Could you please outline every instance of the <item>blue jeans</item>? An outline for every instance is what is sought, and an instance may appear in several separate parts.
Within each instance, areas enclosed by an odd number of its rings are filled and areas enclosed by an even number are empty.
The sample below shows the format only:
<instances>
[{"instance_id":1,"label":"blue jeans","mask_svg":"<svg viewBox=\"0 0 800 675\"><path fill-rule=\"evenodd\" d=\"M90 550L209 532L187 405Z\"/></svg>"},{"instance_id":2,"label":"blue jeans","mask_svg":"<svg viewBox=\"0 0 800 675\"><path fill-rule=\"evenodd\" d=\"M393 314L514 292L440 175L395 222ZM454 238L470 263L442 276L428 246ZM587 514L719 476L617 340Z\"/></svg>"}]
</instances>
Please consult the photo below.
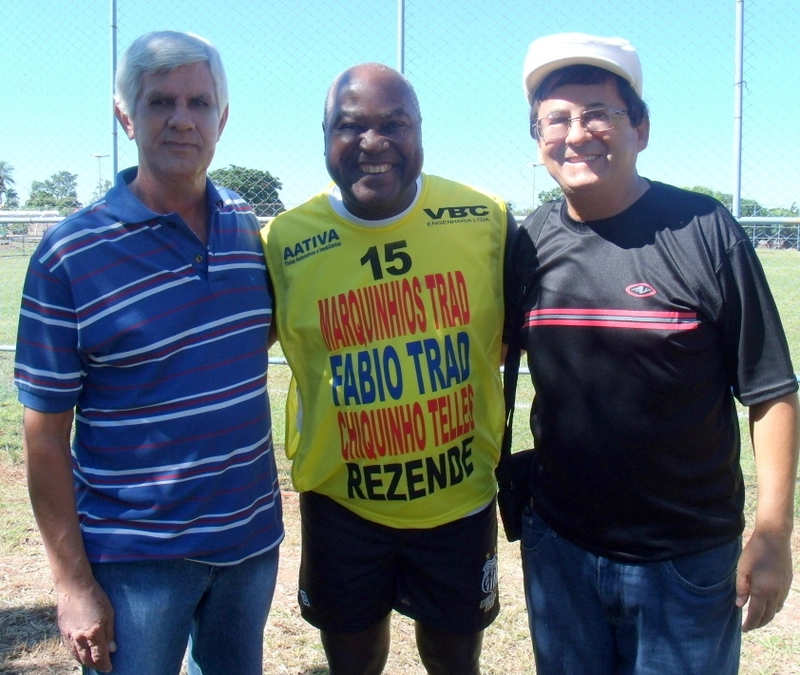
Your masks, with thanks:
<instances>
[{"instance_id":1,"label":"blue jeans","mask_svg":"<svg viewBox=\"0 0 800 675\"><path fill-rule=\"evenodd\" d=\"M521 543L527 609L538 675L718 675L733 675L738 672L741 635L741 612L735 605L735 572L741 548L740 540L697 554L658 563L638 564L623 563L590 553L557 535L536 515L527 510L523 517L523 531Z\"/></svg>"},{"instance_id":2,"label":"blue jeans","mask_svg":"<svg viewBox=\"0 0 800 675\"><path fill-rule=\"evenodd\" d=\"M115 611L115 640L118 650L110 655L114 675L179 675L188 641L190 645L189 673L206 675L262 675L263 634L276 583L279 556L277 548L232 566L216 566L184 560L173 560L124 563L99 563L92 566L94 576L108 596ZM95 674L94 670L84 669L85 673Z\"/></svg>"}]
</instances>

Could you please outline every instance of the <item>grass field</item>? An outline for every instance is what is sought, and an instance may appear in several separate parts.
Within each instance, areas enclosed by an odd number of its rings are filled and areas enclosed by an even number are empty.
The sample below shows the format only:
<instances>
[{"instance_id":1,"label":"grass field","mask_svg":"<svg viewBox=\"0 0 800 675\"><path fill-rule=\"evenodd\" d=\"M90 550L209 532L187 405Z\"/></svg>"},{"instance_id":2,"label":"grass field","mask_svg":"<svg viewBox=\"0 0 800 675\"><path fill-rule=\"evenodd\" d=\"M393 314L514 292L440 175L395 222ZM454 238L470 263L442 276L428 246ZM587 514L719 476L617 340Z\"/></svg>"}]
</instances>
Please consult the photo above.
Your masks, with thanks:
<instances>
[{"instance_id":1,"label":"grass field","mask_svg":"<svg viewBox=\"0 0 800 675\"><path fill-rule=\"evenodd\" d=\"M77 671L57 639L54 600L47 564L27 500L21 456L21 412L13 385L13 353L0 352L0 674L63 674ZM278 587L265 638L264 672L297 675L322 675L327 672L316 632L300 619L295 600L299 539L296 496L290 492L289 464L282 454L283 404L288 386L288 368L272 366L269 387L272 402L282 488L288 491L284 498L287 536L281 550L282 561ZM501 616L486 633L482 670L485 675L520 675L534 672L526 621L517 546L500 542ZM796 530L793 540L795 579L783 612L767 627L744 637L741 672L747 675L800 675L800 535ZM793 251L759 251L787 331L796 369L800 369L800 253ZM22 283L28 260L24 257L0 257L0 345L14 345ZM392 651L386 674L424 675L414 649L412 624L401 617L395 617ZM521 377L517 400L515 447L528 446L527 414L533 393L525 377ZM743 468L748 489L747 507L748 529L752 526L755 478L745 415L742 415L743 447ZM796 515L800 515L800 493L796 499Z\"/></svg>"}]
</instances>

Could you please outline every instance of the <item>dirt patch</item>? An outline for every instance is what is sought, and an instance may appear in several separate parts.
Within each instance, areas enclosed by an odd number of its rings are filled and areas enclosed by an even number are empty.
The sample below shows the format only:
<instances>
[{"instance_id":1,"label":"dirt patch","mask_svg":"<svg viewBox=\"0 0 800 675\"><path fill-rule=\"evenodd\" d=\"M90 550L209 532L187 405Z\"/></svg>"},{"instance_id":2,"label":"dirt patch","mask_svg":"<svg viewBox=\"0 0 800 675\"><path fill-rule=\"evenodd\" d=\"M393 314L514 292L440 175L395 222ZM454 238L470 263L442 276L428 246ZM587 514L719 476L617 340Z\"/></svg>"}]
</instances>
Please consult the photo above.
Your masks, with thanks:
<instances>
[{"instance_id":1,"label":"dirt patch","mask_svg":"<svg viewBox=\"0 0 800 675\"><path fill-rule=\"evenodd\" d=\"M61 675L80 672L78 667L61 644L56 626L55 597L44 551L29 508L23 467L0 458L0 675ZM281 548L281 560L275 597L264 638L264 673L280 675L325 675L327 670L317 631L303 621L296 606L297 576L300 558L299 507L297 493L285 492L283 496L286 536ZM486 632L481 669L484 675L528 675L535 672L525 610L521 569L518 546L501 540L499 544L500 617ZM793 537L795 579L783 610L769 626L744 635L741 673L748 675L800 675L800 535L796 531ZM390 658L385 671L387 675L425 675L416 652L413 623L396 614L393 618L393 638Z\"/></svg>"}]
</instances>

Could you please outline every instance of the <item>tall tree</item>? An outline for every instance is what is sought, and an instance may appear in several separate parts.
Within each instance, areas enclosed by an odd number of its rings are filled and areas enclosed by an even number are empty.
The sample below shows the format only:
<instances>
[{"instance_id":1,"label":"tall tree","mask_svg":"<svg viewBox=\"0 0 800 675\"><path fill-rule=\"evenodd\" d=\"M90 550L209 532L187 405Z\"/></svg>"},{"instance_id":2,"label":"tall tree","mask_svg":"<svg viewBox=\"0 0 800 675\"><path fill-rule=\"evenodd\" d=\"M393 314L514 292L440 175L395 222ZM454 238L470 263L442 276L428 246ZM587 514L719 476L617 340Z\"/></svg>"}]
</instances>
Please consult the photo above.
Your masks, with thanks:
<instances>
[{"instance_id":1,"label":"tall tree","mask_svg":"<svg viewBox=\"0 0 800 675\"><path fill-rule=\"evenodd\" d=\"M16 208L18 205L18 197L16 192L13 187L15 184L13 177L14 167L5 161L0 161L0 208Z\"/></svg>"},{"instance_id":2,"label":"tall tree","mask_svg":"<svg viewBox=\"0 0 800 675\"><path fill-rule=\"evenodd\" d=\"M110 190L111 186L111 182L108 180L99 180L94 192L91 198L93 202L104 197L106 193Z\"/></svg>"},{"instance_id":3,"label":"tall tree","mask_svg":"<svg viewBox=\"0 0 800 675\"><path fill-rule=\"evenodd\" d=\"M704 186L695 186L693 187L685 187L684 189L710 196L716 199L724 205L727 209L732 210L733 195L729 193L723 193ZM750 199L740 199L740 215L743 217L763 216L768 215L765 210L757 201Z\"/></svg>"},{"instance_id":4,"label":"tall tree","mask_svg":"<svg viewBox=\"0 0 800 675\"><path fill-rule=\"evenodd\" d=\"M235 191L249 203L257 216L274 216L284 211L285 207L279 197L278 191L283 187L279 179L273 176L267 171L252 169L234 165L219 169L209 172L209 177L214 184Z\"/></svg>"},{"instance_id":5,"label":"tall tree","mask_svg":"<svg viewBox=\"0 0 800 675\"><path fill-rule=\"evenodd\" d=\"M61 215L67 215L82 207L82 205L77 196L77 174L73 174L67 171L63 171L52 174L46 181L32 181L30 197L25 204L25 208L33 210L58 210Z\"/></svg>"},{"instance_id":6,"label":"tall tree","mask_svg":"<svg viewBox=\"0 0 800 675\"><path fill-rule=\"evenodd\" d=\"M542 203L549 201L554 201L559 199L563 196L563 192L560 186L557 186L549 190L539 192L537 196L538 196L539 202Z\"/></svg>"}]
</instances>

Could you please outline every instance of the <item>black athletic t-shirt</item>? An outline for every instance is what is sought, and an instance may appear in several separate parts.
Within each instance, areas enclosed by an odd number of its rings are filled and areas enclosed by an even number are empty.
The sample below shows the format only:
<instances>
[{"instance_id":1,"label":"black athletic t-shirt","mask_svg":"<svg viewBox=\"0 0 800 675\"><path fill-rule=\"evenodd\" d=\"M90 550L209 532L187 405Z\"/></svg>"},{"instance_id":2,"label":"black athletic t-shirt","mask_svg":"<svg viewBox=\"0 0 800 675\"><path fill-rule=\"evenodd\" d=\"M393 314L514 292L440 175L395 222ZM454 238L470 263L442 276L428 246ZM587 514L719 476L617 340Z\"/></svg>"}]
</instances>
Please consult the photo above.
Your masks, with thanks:
<instances>
[{"instance_id":1,"label":"black athletic t-shirt","mask_svg":"<svg viewBox=\"0 0 800 675\"><path fill-rule=\"evenodd\" d=\"M522 284L530 284L522 305L522 340L537 393L530 416L537 451L533 483L536 510L557 533L590 550L621 560L656 561L704 550L734 539L743 529L744 486L739 462L740 440L734 396L748 406L798 390L785 337L759 261L744 231L717 200L652 181L650 189L624 213L605 220L582 223L570 219L563 202L552 211L534 247L520 227L508 267L507 294L512 299ZM507 317L514 322L514 302L507 302Z\"/></svg>"}]
</instances>

